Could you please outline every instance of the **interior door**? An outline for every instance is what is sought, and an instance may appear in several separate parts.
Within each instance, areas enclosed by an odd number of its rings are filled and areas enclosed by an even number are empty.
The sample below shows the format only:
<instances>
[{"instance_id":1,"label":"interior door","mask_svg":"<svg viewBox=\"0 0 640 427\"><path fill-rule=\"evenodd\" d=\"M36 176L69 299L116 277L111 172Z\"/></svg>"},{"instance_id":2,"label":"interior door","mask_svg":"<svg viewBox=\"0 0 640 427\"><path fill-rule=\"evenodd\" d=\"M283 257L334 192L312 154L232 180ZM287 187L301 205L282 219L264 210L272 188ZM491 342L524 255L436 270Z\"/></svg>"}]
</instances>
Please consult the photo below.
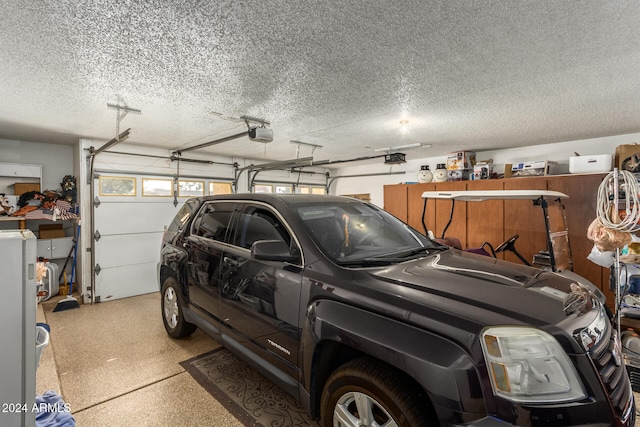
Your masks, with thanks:
<instances>
[{"instance_id":1,"label":"interior door","mask_svg":"<svg viewBox=\"0 0 640 427\"><path fill-rule=\"evenodd\" d=\"M283 262L258 260L251 257L251 247L254 242L260 240L282 240L290 246L295 245L292 241L292 235L282 219L273 211L265 206L249 204L245 206L238 219L231 245L225 250L221 268L221 315L226 327L222 332L252 351L257 352L277 368L293 378L297 375L295 367L298 355L299 327L299 302L301 290L302 268Z\"/></svg>"}]
</instances>

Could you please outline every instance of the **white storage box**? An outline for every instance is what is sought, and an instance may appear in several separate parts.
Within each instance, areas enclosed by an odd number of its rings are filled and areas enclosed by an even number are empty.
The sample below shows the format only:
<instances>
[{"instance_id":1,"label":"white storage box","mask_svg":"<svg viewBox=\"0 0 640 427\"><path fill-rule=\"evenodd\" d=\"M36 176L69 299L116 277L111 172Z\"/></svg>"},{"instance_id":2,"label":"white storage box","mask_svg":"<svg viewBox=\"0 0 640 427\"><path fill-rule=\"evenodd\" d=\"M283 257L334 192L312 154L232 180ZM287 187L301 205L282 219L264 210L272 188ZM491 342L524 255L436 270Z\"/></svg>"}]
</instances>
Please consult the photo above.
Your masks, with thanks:
<instances>
[{"instance_id":1,"label":"white storage box","mask_svg":"<svg viewBox=\"0 0 640 427\"><path fill-rule=\"evenodd\" d=\"M612 155L608 154L603 154L601 155L596 155L574 156L569 158L569 169L570 173L585 173L608 172L612 170Z\"/></svg>"}]
</instances>

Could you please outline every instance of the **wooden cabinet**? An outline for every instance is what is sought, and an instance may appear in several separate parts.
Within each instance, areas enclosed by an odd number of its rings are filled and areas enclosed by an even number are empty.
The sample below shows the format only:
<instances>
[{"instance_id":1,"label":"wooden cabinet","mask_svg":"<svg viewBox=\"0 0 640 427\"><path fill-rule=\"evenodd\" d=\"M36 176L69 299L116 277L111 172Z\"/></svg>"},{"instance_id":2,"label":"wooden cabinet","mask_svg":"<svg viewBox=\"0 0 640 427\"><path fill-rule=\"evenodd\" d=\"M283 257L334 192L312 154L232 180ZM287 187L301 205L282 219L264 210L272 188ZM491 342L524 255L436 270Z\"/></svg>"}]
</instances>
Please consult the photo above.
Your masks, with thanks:
<instances>
[{"instance_id":1,"label":"wooden cabinet","mask_svg":"<svg viewBox=\"0 0 640 427\"><path fill-rule=\"evenodd\" d=\"M593 242L587 238L587 230L592 221L596 218L597 192L599 186L606 174L595 174L593 175L580 175L556 177L549 177L547 181L549 190L559 191L568 194L569 198L564 205L568 223L569 237L574 264L574 271L596 284L600 285L608 301L614 301L615 297L613 291L609 289L609 269L601 267L587 259L593 247Z\"/></svg>"},{"instance_id":2,"label":"wooden cabinet","mask_svg":"<svg viewBox=\"0 0 640 427\"><path fill-rule=\"evenodd\" d=\"M424 204L424 201L421 196L424 191L434 191L436 186L434 183L422 183L420 184L414 184L409 186L407 192L408 197L407 202L407 223L414 228L422 233L425 233L422 218L422 212ZM433 205L427 207L425 218L425 223L429 229L433 230L433 226L435 222L435 210ZM433 200L427 202L433 204Z\"/></svg>"},{"instance_id":3,"label":"wooden cabinet","mask_svg":"<svg viewBox=\"0 0 640 427\"><path fill-rule=\"evenodd\" d=\"M435 200L435 223L432 229L436 237L440 238L444 235L448 237L454 237L460 240L462 247L467 247L467 203L456 202L455 206L453 220L449 223L451 216L451 201L447 200ZM438 183L435 189L438 191L463 191L467 189L467 181L457 181L455 182ZM448 223L449 227L445 230Z\"/></svg>"},{"instance_id":4,"label":"wooden cabinet","mask_svg":"<svg viewBox=\"0 0 640 427\"><path fill-rule=\"evenodd\" d=\"M500 200L492 200L478 203L476 202L467 202L467 213L466 217L467 227L467 247L474 248L482 247L485 242L490 243L495 249L505 238L504 221L505 212L504 207L504 201ZM485 180L483 181L476 181L467 189L480 190L504 190L504 180ZM498 257L503 258L505 253L499 253Z\"/></svg>"},{"instance_id":5,"label":"wooden cabinet","mask_svg":"<svg viewBox=\"0 0 640 427\"><path fill-rule=\"evenodd\" d=\"M528 200L514 200L510 201L504 201L504 240L518 234L519 236L516 247L523 257L531 262L533 255L547 248L547 240L543 213L541 208L532 206L533 202ZM528 177L526 178L513 178L504 180L504 190L547 190L547 184L546 177ZM505 259L514 262L521 262L512 252L505 252Z\"/></svg>"},{"instance_id":6,"label":"wooden cabinet","mask_svg":"<svg viewBox=\"0 0 640 427\"><path fill-rule=\"evenodd\" d=\"M384 189L385 209L424 234L422 220L424 201L421 196L424 191L499 190L534 189L560 191L570 196L564 202L575 272L599 286L607 296L608 301L612 301L614 295L609 289L609 269L601 267L586 259L594 244L586 237L587 228L596 216L596 203L598 187L606 174L588 174L584 175L569 175L513 178L496 180L466 181L440 183L387 185ZM546 248L545 220L542 209L525 200L509 201L497 201L480 202L456 202L454 219L446 232L446 236L459 238L463 247L479 247L486 241L496 246L515 234L519 235L515 248L530 262L536 253ZM451 204L449 200L428 200L424 221L437 238L441 236L450 216ZM505 251L500 257L515 262L520 262L514 254Z\"/></svg>"},{"instance_id":7,"label":"wooden cabinet","mask_svg":"<svg viewBox=\"0 0 640 427\"><path fill-rule=\"evenodd\" d=\"M385 185L383 190L384 202L384 209L401 220L407 223L407 202L408 198L407 193L408 184L398 184L396 185Z\"/></svg>"}]
</instances>

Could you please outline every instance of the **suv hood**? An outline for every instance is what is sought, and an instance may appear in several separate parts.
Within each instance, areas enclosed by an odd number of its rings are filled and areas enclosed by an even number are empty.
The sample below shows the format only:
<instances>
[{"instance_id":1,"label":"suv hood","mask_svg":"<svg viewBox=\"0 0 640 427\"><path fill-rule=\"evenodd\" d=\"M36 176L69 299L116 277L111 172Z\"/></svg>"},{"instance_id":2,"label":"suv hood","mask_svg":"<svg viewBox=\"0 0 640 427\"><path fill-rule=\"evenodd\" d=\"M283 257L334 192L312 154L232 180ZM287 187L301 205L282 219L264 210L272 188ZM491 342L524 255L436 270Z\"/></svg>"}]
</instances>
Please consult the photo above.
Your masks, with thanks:
<instances>
[{"instance_id":1,"label":"suv hood","mask_svg":"<svg viewBox=\"0 0 640 427\"><path fill-rule=\"evenodd\" d=\"M448 250L434 255L394 265L373 273L376 277L397 287L391 291L421 305L455 313L468 319L475 319L480 323L487 323L487 313L491 313L492 322L503 322L524 323L536 326L559 323L568 316L563 309L565 301L576 288L573 281L552 272L488 257L455 250Z\"/></svg>"}]
</instances>

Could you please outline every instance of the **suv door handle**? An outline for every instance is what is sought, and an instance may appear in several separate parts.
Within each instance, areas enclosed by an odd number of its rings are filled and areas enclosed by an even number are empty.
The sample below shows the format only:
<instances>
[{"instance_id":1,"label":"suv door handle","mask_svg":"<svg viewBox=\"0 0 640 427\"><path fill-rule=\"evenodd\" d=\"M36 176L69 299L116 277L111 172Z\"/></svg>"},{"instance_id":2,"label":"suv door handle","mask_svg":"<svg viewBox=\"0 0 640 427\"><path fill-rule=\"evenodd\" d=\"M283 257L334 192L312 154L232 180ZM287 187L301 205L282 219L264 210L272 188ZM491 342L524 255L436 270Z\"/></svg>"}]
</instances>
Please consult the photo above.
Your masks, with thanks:
<instances>
[{"instance_id":1,"label":"suv door handle","mask_svg":"<svg viewBox=\"0 0 640 427\"><path fill-rule=\"evenodd\" d=\"M224 258L223 256L223 261L228 264L235 266L239 265L239 263L238 261L225 256Z\"/></svg>"}]
</instances>

